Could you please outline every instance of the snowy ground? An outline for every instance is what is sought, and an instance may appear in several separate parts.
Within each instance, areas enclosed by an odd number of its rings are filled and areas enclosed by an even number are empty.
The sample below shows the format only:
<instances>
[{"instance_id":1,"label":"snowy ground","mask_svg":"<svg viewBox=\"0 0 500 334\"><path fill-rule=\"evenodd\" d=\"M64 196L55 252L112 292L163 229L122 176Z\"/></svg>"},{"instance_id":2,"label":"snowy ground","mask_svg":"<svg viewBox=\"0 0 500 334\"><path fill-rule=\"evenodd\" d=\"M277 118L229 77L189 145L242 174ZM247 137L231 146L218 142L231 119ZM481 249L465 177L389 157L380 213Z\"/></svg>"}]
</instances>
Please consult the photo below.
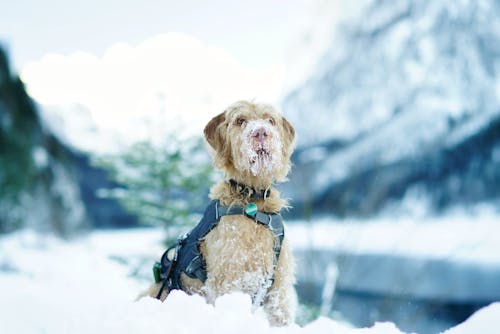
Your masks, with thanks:
<instances>
[{"instance_id":1,"label":"snowy ground","mask_svg":"<svg viewBox=\"0 0 500 334\"><path fill-rule=\"evenodd\" d=\"M457 261L491 263L500 265L500 215L490 214L484 214L474 217L457 214L439 218L426 218L424 223L409 218L380 218L369 223L352 220L347 220L332 224L332 219L323 219L315 220L313 225L303 222L290 226L288 235L294 241L293 245L295 249L311 248L316 249L326 249L344 252L363 254L391 254L438 259L453 259Z\"/></svg>"},{"instance_id":2,"label":"snowy ground","mask_svg":"<svg viewBox=\"0 0 500 334\"><path fill-rule=\"evenodd\" d=\"M175 293L164 303L148 298L133 302L138 292L147 287L147 282L138 278L145 269L141 264L144 260L158 257L163 250L160 230L139 229L123 231L102 231L68 242L26 231L0 237L0 332L8 334L29 333L155 333L296 333L383 334L402 333L391 323L377 324L373 328L359 329L323 317L303 327L297 325L279 329L269 327L261 311L251 313L250 300L245 295L233 294L219 299L215 306L205 304L201 298ZM340 247L361 252L407 252L424 256L457 256L465 261L500 261L499 229L492 220L479 222L463 221L450 221L417 225L407 222L395 225L389 222L378 225L345 224L321 225L307 229L302 225L290 226L288 233L297 248L308 247L312 242L317 247L327 248ZM480 333L498 333L500 326L500 303L496 303L479 311L465 323L449 330L445 334ZM464 246L468 247L460 253Z\"/></svg>"},{"instance_id":3,"label":"snowy ground","mask_svg":"<svg viewBox=\"0 0 500 334\"><path fill-rule=\"evenodd\" d=\"M291 226L287 235L292 239L299 265L308 269L297 272L300 280L324 284L326 267L333 265L338 267L337 285L340 289L386 295L411 297L416 299L437 300L460 303L470 303L472 300L483 303L500 300L500 287L497 282L500 272L500 215L490 213L471 216L455 214L437 218L417 219L380 218L371 222L349 221L315 220L314 224L301 223ZM310 256L314 256L314 261L310 261Z\"/></svg>"}]
</instances>

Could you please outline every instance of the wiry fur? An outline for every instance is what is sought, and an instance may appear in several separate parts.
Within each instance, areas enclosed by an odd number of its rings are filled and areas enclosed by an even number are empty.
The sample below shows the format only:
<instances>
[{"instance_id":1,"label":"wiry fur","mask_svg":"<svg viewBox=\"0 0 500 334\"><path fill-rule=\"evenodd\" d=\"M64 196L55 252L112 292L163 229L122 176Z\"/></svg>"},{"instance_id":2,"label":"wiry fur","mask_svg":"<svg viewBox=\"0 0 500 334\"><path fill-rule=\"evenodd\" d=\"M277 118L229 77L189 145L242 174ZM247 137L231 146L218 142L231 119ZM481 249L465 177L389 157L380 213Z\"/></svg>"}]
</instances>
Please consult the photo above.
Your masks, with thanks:
<instances>
[{"instance_id":1,"label":"wiry fur","mask_svg":"<svg viewBox=\"0 0 500 334\"><path fill-rule=\"evenodd\" d=\"M181 275L181 283L186 292L203 295L211 304L219 296L234 291L241 291L251 295L256 306L263 304L269 319L273 325L289 325L294 319L296 299L294 288L294 263L289 243L285 238L276 270L273 273L273 249L274 237L269 229L243 216L223 216L216 228L209 233L201 243L201 251L206 262L208 278L204 285L198 280ZM266 199L252 200L262 212L279 212L287 203L272 186L275 181L284 181L290 168L290 157L294 147L294 128L269 105L241 101L233 104L207 124L204 132L206 140L214 150L214 166L224 171L226 180L232 179L256 189L271 189L271 196ZM219 199L223 205L236 205L245 206L250 200L228 184L228 181L222 181L212 186L210 195L211 199ZM147 294L156 297L161 284L153 284ZM264 139L260 141L255 138L258 129L267 133ZM162 301L166 298L168 290L161 297ZM274 283L271 287L271 278L274 273Z\"/></svg>"}]
</instances>

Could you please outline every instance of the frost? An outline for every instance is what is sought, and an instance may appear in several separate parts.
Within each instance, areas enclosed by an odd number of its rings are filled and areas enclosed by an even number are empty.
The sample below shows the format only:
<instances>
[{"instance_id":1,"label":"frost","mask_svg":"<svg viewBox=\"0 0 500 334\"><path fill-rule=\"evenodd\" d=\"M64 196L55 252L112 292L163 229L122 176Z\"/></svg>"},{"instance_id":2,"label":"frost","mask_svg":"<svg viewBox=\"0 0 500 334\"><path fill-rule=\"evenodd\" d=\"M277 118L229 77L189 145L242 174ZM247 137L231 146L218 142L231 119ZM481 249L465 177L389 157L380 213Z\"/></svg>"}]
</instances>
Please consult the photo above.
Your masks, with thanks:
<instances>
[{"instance_id":1,"label":"frost","mask_svg":"<svg viewBox=\"0 0 500 334\"><path fill-rule=\"evenodd\" d=\"M240 159L239 164L239 168L249 171L255 176L264 174L265 175L272 175L273 171L278 170L282 167L282 157L281 153L282 147L281 139L278 132L268 121L259 120L249 121L245 128L240 135L241 144L240 149L241 156L247 159ZM260 142L253 140L253 136L259 129L262 129L268 133L268 138Z\"/></svg>"},{"instance_id":2,"label":"frost","mask_svg":"<svg viewBox=\"0 0 500 334\"><path fill-rule=\"evenodd\" d=\"M226 282L221 288L222 291L228 291L229 293L242 292L240 291L250 292L252 301L253 303L252 310L254 310L262 304L271 285L271 273L265 273L260 270L255 272L249 272L245 273L238 279ZM209 300L216 300L218 296L215 291L213 291L209 288L205 287L205 291Z\"/></svg>"}]
</instances>

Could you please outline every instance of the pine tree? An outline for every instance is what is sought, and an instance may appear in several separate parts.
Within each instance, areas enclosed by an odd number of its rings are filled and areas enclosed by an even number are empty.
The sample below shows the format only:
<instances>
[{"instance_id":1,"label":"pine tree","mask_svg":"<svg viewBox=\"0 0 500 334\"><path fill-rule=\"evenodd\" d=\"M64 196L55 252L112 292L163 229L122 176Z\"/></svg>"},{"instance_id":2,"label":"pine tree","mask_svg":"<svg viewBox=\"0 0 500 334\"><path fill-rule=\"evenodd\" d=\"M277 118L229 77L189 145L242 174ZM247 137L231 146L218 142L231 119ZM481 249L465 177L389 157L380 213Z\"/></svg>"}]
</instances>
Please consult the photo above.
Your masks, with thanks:
<instances>
[{"instance_id":1,"label":"pine tree","mask_svg":"<svg viewBox=\"0 0 500 334\"><path fill-rule=\"evenodd\" d=\"M120 186L110 190L101 191L100 196L116 198L129 211L137 215L142 223L149 225L159 225L165 227L167 234L167 241L173 240L177 235L196 223L206 202L208 188L212 174L212 169L200 138L181 142L174 134L169 136L167 143L163 145L156 145L150 142L138 142L121 154L96 158L96 163L110 172L111 176Z\"/></svg>"}]
</instances>

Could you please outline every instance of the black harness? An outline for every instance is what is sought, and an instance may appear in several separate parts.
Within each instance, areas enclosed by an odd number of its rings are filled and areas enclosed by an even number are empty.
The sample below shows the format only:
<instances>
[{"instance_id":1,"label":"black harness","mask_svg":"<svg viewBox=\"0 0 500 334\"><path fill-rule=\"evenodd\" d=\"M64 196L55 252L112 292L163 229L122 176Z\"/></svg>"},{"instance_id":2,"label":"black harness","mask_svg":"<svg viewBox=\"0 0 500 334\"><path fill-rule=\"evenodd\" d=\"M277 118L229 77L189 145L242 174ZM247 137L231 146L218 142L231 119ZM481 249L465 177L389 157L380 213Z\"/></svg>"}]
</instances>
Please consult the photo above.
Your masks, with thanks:
<instances>
[{"instance_id":1,"label":"black harness","mask_svg":"<svg viewBox=\"0 0 500 334\"><path fill-rule=\"evenodd\" d=\"M218 225L221 217L228 215L243 215L267 227L272 231L274 238L274 245L273 274L270 287L274 284L274 274L278 261L284 236L284 227L282 218L279 213L269 213L257 211L257 206L253 203L249 203L245 207L237 206L222 206L218 200L213 200L206 209L202 218L198 224L188 233L179 237L176 243L167 249L162 256L160 262L156 262L153 267L153 271L156 283L162 282L162 286L156 298L160 299L162 293L165 288L169 290L182 289L180 277L182 272L192 279L198 279L204 283L207 278L206 264L200 251L200 242L210 231Z\"/></svg>"}]
</instances>

